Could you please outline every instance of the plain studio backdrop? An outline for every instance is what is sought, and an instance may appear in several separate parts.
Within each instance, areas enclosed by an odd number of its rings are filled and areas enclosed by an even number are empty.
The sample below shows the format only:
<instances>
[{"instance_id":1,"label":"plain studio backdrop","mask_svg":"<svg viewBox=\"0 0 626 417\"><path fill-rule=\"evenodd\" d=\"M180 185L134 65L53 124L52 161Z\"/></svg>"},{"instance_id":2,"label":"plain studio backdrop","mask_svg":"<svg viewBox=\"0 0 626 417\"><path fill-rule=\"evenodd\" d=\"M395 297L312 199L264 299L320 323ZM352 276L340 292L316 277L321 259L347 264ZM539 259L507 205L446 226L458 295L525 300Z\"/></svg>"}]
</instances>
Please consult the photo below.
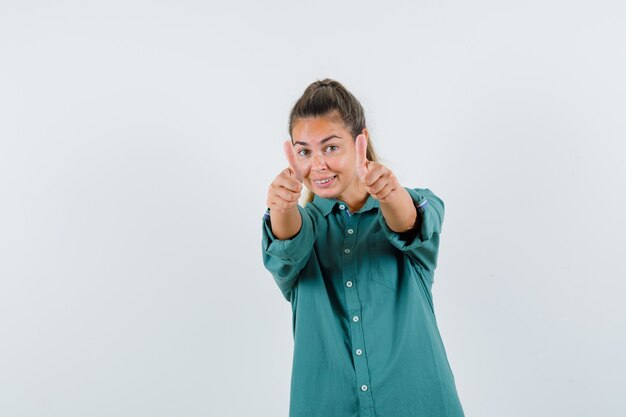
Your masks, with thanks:
<instances>
[{"instance_id":1,"label":"plain studio backdrop","mask_svg":"<svg viewBox=\"0 0 626 417\"><path fill-rule=\"evenodd\" d=\"M625 236L626 144L626 6L621 1L417 1L376 5L360 2L233 2L227 5L204 1L2 1L0 8L0 415L8 417L287 416L293 344L290 307L261 263L261 221L269 182L287 165L282 152L290 109L309 83L327 76L341 81L363 103L374 145L404 186L430 188L446 202L446 213L433 292L437 319L467 417L622 416L626 378Z\"/></svg>"}]
</instances>

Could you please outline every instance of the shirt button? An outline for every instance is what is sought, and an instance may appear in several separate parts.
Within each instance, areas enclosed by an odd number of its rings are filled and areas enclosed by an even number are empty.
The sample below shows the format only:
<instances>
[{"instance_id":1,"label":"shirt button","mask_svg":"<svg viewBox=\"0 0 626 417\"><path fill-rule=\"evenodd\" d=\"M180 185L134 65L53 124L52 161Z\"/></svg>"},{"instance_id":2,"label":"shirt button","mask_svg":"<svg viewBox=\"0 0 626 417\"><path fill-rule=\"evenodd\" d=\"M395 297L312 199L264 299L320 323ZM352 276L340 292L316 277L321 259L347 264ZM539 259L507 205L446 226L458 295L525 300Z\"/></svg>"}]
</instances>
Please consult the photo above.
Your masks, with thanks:
<instances>
[{"instance_id":1,"label":"shirt button","mask_svg":"<svg viewBox=\"0 0 626 417\"><path fill-rule=\"evenodd\" d=\"M341 204L340 206L339 204L339 209L342 210L346 209L345 208L345 205Z\"/></svg>"},{"instance_id":2,"label":"shirt button","mask_svg":"<svg viewBox=\"0 0 626 417\"><path fill-rule=\"evenodd\" d=\"M355 321L355 323L359 321L359 317L357 316L353 316L353 317L352 319L354 323Z\"/></svg>"},{"instance_id":3,"label":"shirt button","mask_svg":"<svg viewBox=\"0 0 626 417\"><path fill-rule=\"evenodd\" d=\"M353 284L352 281L347 281L346 284L347 287L352 287Z\"/></svg>"},{"instance_id":4,"label":"shirt button","mask_svg":"<svg viewBox=\"0 0 626 417\"><path fill-rule=\"evenodd\" d=\"M348 234L352 235L354 232L354 230L352 229L348 229L347 232Z\"/></svg>"},{"instance_id":5,"label":"shirt button","mask_svg":"<svg viewBox=\"0 0 626 417\"><path fill-rule=\"evenodd\" d=\"M350 249L344 249L344 251L347 255L348 254L350 253Z\"/></svg>"},{"instance_id":6,"label":"shirt button","mask_svg":"<svg viewBox=\"0 0 626 417\"><path fill-rule=\"evenodd\" d=\"M358 356L362 355L362 350L360 349L356 349L355 354L356 352L357 357Z\"/></svg>"},{"instance_id":7,"label":"shirt button","mask_svg":"<svg viewBox=\"0 0 626 417\"><path fill-rule=\"evenodd\" d=\"M361 388L362 391L366 391L368 390L368 386L366 385L362 385Z\"/></svg>"}]
</instances>

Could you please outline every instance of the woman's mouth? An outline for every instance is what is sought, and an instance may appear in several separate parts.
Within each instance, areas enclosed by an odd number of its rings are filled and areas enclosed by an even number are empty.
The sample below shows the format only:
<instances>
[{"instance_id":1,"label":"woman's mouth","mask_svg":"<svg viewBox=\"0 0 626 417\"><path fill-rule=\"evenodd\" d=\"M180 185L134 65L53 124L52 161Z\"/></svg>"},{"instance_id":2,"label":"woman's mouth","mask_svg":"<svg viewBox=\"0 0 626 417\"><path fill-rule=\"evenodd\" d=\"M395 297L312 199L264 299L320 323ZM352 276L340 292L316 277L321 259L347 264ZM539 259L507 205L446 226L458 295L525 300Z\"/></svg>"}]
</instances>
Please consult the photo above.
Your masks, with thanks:
<instances>
[{"instance_id":1,"label":"woman's mouth","mask_svg":"<svg viewBox=\"0 0 626 417\"><path fill-rule=\"evenodd\" d=\"M334 180L336 177L336 175L333 176L317 180L313 180L313 183L317 186L323 188L331 186L334 182Z\"/></svg>"}]
</instances>

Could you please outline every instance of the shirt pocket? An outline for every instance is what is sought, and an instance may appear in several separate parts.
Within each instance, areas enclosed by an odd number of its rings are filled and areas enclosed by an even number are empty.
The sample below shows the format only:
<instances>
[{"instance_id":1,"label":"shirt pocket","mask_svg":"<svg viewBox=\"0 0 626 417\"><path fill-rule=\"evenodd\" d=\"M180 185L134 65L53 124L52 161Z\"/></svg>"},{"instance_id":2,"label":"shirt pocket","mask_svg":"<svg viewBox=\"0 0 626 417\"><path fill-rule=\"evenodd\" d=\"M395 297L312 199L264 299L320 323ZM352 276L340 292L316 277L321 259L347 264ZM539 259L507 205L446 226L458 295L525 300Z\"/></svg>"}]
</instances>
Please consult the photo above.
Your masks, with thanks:
<instances>
[{"instance_id":1,"label":"shirt pocket","mask_svg":"<svg viewBox=\"0 0 626 417\"><path fill-rule=\"evenodd\" d=\"M393 290L397 290L398 284L398 270L396 248L392 246L382 231L378 230L368 235L366 252L369 264L369 269L371 281Z\"/></svg>"}]
</instances>

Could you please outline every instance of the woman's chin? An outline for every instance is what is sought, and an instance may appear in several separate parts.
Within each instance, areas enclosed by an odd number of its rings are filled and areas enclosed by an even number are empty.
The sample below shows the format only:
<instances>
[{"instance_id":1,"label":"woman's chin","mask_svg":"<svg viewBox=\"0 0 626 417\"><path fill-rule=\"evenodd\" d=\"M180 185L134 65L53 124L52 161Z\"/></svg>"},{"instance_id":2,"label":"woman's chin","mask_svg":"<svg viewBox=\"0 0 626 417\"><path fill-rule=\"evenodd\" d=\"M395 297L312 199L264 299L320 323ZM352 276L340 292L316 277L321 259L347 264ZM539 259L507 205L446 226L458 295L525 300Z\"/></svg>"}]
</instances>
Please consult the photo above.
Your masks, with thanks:
<instances>
[{"instance_id":1,"label":"woman's chin","mask_svg":"<svg viewBox=\"0 0 626 417\"><path fill-rule=\"evenodd\" d=\"M338 195L337 191L332 188L324 188L314 187L312 190L314 194L318 196L323 198L330 199L336 198L337 194Z\"/></svg>"}]
</instances>

